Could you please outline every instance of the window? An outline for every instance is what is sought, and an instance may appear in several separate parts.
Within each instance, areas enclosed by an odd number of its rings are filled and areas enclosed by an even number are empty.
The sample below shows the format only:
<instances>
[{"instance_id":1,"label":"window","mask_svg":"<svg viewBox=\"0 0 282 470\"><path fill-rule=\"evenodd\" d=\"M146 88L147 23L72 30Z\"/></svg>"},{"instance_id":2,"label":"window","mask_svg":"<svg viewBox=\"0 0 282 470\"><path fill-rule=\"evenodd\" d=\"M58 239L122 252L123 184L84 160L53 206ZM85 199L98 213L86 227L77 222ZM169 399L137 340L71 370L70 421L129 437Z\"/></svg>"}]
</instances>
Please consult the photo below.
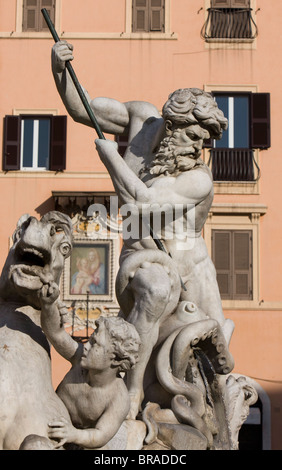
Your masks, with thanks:
<instances>
[{"instance_id":1,"label":"window","mask_svg":"<svg viewBox=\"0 0 282 470\"><path fill-rule=\"evenodd\" d=\"M267 93L219 93L215 92L214 96L219 108L223 111L224 115L228 118L228 129L224 132L221 140L208 142L205 147L211 147L210 162L212 166L213 177L215 181L254 181L259 175L259 170L254 158L254 149L266 149L270 147L270 95Z\"/></svg>"},{"instance_id":2,"label":"window","mask_svg":"<svg viewBox=\"0 0 282 470\"><path fill-rule=\"evenodd\" d=\"M221 140L215 141L215 148L249 148L250 144L250 139L249 132L250 128L249 123L249 115L250 111L249 106L249 95L234 95L236 96L214 95L219 108L224 112L224 114L228 119L228 130L224 131Z\"/></svg>"},{"instance_id":3,"label":"window","mask_svg":"<svg viewBox=\"0 0 282 470\"><path fill-rule=\"evenodd\" d=\"M39 119L23 118L21 122L21 169L45 169L49 168L50 138L50 119L47 118L43 119Z\"/></svg>"},{"instance_id":4,"label":"window","mask_svg":"<svg viewBox=\"0 0 282 470\"><path fill-rule=\"evenodd\" d=\"M201 33L202 37L206 40L218 39L245 40L253 40L257 35L257 28L252 16L252 10L250 7L250 0L211 0L210 7L208 10L208 17Z\"/></svg>"},{"instance_id":5,"label":"window","mask_svg":"<svg viewBox=\"0 0 282 470\"><path fill-rule=\"evenodd\" d=\"M165 0L133 0L132 6L133 10L132 15L132 32L164 32L165 28Z\"/></svg>"},{"instance_id":6,"label":"window","mask_svg":"<svg viewBox=\"0 0 282 470\"><path fill-rule=\"evenodd\" d=\"M212 257L217 273L217 279L221 296L223 300L253 300L252 273L252 230L212 230Z\"/></svg>"},{"instance_id":7,"label":"window","mask_svg":"<svg viewBox=\"0 0 282 470\"><path fill-rule=\"evenodd\" d=\"M4 119L4 142L3 165L3 171L16 170L46 170L60 171L65 169L66 161L66 128L67 116L52 116L40 115L36 116L28 115L20 116L6 116Z\"/></svg>"},{"instance_id":8,"label":"window","mask_svg":"<svg viewBox=\"0 0 282 470\"><path fill-rule=\"evenodd\" d=\"M128 140L129 136L127 134L125 135L116 135L115 138L116 143L117 141L118 146L118 150L119 154L123 157L127 149L128 145Z\"/></svg>"},{"instance_id":9,"label":"window","mask_svg":"<svg viewBox=\"0 0 282 470\"><path fill-rule=\"evenodd\" d=\"M49 30L41 12L42 7L46 9L53 23L55 23L55 0L23 0L23 23L22 32L43 32Z\"/></svg>"}]
</instances>

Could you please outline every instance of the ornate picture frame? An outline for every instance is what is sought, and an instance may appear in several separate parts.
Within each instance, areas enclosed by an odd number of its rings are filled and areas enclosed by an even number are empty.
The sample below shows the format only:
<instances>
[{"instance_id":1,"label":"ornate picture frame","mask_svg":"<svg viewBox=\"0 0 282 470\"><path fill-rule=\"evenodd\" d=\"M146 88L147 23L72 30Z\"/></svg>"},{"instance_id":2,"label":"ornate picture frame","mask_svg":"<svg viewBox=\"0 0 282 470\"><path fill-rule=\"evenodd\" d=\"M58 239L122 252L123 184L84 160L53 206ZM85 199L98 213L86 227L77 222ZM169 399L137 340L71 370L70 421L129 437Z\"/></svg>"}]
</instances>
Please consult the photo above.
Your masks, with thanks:
<instances>
[{"instance_id":1,"label":"ornate picture frame","mask_svg":"<svg viewBox=\"0 0 282 470\"><path fill-rule=\"evenodd\" d=\"M116 256L115 243L115 239L95 239L97 240L86 239L81 237L74 240L73 249L70 257L66 259L63 280L63 297L64 301L81 301L86 300L88 294L89 299L96 302L113 302L115 295Z\"/></svg>"},{"instance_id":2,"label":"ornate picture frame","mask_svg":"<svg viewBox=\"0 0 282 470\"><path fill-rule=\"evenodd\" d=\"M62 300L75 313L75 317L79 317L83 322L87 318L90 322L102 315L114 314L118 312L119 308L115 293L115 281L118 268L119 248L119 244L117 239L105 238L100 237L95 239L87 238L83 236L80 237L76 234L71 255L66 259L62 278L61 287Z\"/></svg>"},{"instance_id":3,"label":"ornate picture frame","mask_svg":"<svg viewBox=\"0 0 282 470\"><path fill-rule=\"evenodd\" d=\"M62 211L71 217L73 228L73 245L71 254L65 261L60 284L60 297L67 309L63 319L65 326L72 328L72 332L95 327L95 321L101 316L108 316L117 315L120 310L115 291L115 286L119 265L119 259L122 243L120 227L121 221L117 210L110 212L112 196L114 200L113 204L115 208L115 195L90 193L66 193L54 192L56 210ZM93 209L89 214L89 209Z\"/></svg>"}]
</instances>

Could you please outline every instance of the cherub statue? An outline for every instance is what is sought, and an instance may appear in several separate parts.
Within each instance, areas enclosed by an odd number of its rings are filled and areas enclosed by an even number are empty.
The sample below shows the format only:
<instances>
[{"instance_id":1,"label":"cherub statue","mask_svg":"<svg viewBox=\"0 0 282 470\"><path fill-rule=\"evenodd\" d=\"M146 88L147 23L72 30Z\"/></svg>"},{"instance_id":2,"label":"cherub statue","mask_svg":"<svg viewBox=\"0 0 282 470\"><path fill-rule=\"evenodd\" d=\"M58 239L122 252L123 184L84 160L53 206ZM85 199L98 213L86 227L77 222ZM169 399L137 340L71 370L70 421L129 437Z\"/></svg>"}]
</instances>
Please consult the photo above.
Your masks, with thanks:
<instances>
[{"instance_id":1,"label":"cherub statue","mask_svg":"<svg viewBox=\"0 0 282 470\"><path fill-rule=\"evenodd\" d=\"M60 301L57 301L59 293L58 286L54 283L50 282L42 288L40 297L41 305L41 317L42 327L47 337L59 354L72 363L72 367L58 386L57 393L69 411L72 423L59 416L55 421L50 422L48 434L50 439L58 441L57 448L69 443L88 449L100 448L107 444L117 432L129 413L130 407L130 400L127 388L120 374L131 369L137 363L140 340L135 327L119 317L100 317L96 322L96 329L86 344L78 343L66 332L61 321L61 308Z\"/></svg>"}]
</instances>

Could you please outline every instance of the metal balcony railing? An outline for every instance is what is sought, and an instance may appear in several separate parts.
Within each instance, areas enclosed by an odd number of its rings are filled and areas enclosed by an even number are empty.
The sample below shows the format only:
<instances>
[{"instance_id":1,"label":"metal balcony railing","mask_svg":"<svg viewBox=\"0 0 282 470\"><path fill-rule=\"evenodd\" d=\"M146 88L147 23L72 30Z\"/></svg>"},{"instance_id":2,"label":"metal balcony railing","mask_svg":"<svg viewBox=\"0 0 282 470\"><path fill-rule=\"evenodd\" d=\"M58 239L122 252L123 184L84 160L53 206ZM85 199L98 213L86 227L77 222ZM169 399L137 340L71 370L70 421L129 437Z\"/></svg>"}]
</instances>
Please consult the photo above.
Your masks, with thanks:
<instances>
[{"instance_id":1,"label":"metal balcony railing","mask_svg":"<svg viewBox=\"0 0 282 470\"><path fill-rule=\"evenodd\" d=\"M210 156L208 164L211 168L214 181L257 181L260 176L260 170L254 158L254 151L251 149L210 149Z\"/></svg>"},{"instance_id":2,"label":"metal balcony railing","mask_svg":"<svg viewBox=\"0 0 282 470\"><path fill-rule=\"evenodd\" d=\"M223 8L222 9L208 8L208 17L202 29L201 34L202 38L206 40L217 39L247 39L251 40L255 39L258 33L257 27L252 16L252 8L245 9Z\"/></svg>"}]
</instances>

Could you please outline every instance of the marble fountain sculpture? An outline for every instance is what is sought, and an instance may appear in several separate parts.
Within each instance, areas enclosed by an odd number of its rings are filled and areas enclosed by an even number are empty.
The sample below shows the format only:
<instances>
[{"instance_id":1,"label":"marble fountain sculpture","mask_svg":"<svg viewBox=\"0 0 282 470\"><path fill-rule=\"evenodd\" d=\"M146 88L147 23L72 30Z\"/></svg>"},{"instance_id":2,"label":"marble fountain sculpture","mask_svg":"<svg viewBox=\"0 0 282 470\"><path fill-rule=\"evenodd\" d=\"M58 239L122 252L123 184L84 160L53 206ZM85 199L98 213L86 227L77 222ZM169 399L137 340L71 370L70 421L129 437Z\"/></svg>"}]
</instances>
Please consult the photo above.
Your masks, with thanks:
<instances>
[{"instance_id":1,"label":"marble fountain sculpture","mask_svg":"<svg viewBox=\"0 0 282 470\"><path fill-rule=\"evenodd\" d=\"M121 207L125 205L137 215L134 236L124 237L115 289L121 312L115 317L100 317L87 344L78 343L66 332L62 320L64 305L60 299L59 282L65 258L72 250L72 227L70 218L58 212L49 212L40 221L27 215L20 219L13 238L14 242L3 270L0 282L1 303L0 308L0 446L4 449L210 450L238 450L238 433L249 412L249 406L256 402L258 394L245 376L232 375L234 360L228 348L234 328L233 321L224 318L214 265L208 254L202 232L213 198L213 182L211 172L200 156L205 139L220 139L227 126L227 121L210 94L196 88L178 89L170 95L161 113L151 103L136 101L122 103L110 98L91 98L84 92L103 132L115 135L128 134L129 140L124 158L119 154L115 142L100 138L95 141L99 157L109 172ZM57 88L69 114L79 123L92 126L67 70L65 64L73 58L73 46L59 40L52 49L52 69ZM50 343L70 364L70 370L54 392L51 383ZM155 231L154 220L160 221ZM168 217L161 217L164 211Z\"/></svg>"}]
</instances>

